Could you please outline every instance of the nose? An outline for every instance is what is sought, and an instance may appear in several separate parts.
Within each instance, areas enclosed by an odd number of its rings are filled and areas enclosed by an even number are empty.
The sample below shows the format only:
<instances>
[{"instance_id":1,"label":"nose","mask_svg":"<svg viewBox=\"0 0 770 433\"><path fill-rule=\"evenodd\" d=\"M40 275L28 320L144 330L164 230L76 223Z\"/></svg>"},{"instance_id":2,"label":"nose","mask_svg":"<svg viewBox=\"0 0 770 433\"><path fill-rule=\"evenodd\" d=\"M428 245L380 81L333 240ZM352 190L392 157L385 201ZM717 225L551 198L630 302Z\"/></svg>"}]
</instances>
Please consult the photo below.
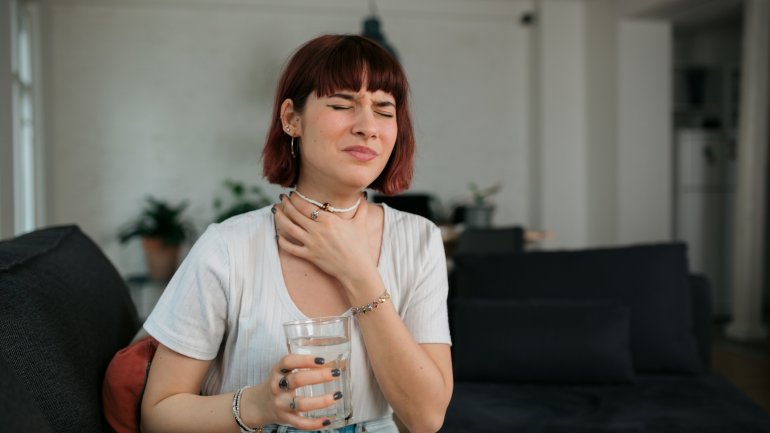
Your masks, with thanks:
<instances>
[{"instance_id":1,"label":"nose","mask_svg":"<svg viewBox=\"0 0 770 433\"><path fill-rule=\"evenodd\" d=\"M375 138L377 135L377 127L373 111L369 109L360 110L353 127L353 133L365 139Z\"/></svg>"}]
</instances>

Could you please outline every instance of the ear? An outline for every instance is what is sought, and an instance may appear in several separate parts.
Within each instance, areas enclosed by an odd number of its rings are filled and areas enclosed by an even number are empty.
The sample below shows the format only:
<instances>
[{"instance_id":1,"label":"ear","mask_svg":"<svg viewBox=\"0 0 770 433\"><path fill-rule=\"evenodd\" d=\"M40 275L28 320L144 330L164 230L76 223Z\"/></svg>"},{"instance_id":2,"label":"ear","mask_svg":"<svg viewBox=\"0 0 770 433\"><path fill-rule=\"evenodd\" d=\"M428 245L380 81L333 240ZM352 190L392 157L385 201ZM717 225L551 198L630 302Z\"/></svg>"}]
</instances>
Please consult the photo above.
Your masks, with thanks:
<instances>
[{"instance_id":1,"label":"ear","mask_svg":"<svg viewBox=\"0 0 770 433\"><path fill-rule=\"evenodd\" d=\"M284 132L291 136L296 137L301 135L301 128L300 115L295 110L293 100L286 98L281 105L280 114Z\"/></svg>"}]
</instances>

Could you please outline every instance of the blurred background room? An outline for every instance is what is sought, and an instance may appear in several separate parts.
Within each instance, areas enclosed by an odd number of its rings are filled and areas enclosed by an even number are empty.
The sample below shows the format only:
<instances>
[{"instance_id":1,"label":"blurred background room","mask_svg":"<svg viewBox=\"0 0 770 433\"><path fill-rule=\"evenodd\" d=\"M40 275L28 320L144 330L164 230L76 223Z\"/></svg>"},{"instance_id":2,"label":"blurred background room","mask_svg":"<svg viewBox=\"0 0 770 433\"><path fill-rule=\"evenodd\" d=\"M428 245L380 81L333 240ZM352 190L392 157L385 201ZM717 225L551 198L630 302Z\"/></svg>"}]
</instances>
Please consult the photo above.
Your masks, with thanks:
<instances>
[{"instance_id":1,"label":"blurred background room","mask_svg":"<svg viewBox=\"0 0 770 433\"><path fill-rule=\"evenodd\" d=\"M163 286L149 271L139 229L150 196L177 211L184 226L181 256L172 259L175 266L200 232L226 214L275 202L283 189L262 178L260 156L270 118L275 84L284 62L296 46L321 33L362 33L366 31L395 52L410 80L417 149L414 181L408 195L421 197L412 206L441 226L450 262L466 230L507 229L523 249L535 251L572 250L678 241L686 242L690 272L707 276L711 288L714 368L770 412L770 345L766 332L770 308L768 188L768 70L770 14L765 0L387 0L1 0L0 12L0 236L3 240L44 227L74 223L95 241L129 284L142 316L148 313ZM486 218L472 219L476 207L492 208Z\"/></svg>"}]
</instances>

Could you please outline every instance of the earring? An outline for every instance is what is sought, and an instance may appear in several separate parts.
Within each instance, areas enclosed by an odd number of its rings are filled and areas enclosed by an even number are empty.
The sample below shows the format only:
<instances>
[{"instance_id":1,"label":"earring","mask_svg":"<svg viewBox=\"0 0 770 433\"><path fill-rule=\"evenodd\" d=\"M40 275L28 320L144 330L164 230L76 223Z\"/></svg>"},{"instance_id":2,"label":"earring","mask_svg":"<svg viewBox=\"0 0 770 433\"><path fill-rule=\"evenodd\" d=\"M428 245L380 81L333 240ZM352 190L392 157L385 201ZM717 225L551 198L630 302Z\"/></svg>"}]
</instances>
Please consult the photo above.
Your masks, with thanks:
<instances>
[{"instance_id":1,"label":"earring","mask_svg":"<svg viewBox=\"0 0 770 433\"><path fill-rule=\"evenodd\" d=\"M290 145L291 154L293 158L296 158L295 149L294 137L292 135Z\"/></svg>"}]
</instances>

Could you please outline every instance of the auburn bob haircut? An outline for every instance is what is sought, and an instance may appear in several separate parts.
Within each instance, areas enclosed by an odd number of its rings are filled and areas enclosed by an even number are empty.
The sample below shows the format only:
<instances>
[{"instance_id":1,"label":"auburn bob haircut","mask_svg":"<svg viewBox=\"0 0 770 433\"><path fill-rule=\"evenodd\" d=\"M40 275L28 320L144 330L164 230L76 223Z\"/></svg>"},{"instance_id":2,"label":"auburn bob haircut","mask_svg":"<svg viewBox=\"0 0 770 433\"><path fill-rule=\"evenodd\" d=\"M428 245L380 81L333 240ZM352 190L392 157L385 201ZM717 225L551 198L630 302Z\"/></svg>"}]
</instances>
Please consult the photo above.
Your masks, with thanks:
<instances>
[{"instance_id":1,"label":"auburn bob haircut","mask_svg":"<svg viewBox=\"0 0 770 433\"><path fill-rule=\"evenodd\" d=\"M391 94L395 99L398 132L395 144L389 160L381 173L368 187L387 195L392 195L406 190L410 185L413 173L414 137L408 99L408 83L400 64L380 45L364 37L355 35L324 35L309 41L299 48L290 59L280 78L275 96L273 113L262 156L264 175L269 182L288 187L296 186L299 176L301 151L294 159L291 154L290 145L291 137L284 133L280 116L280 107L284 100L291 99L297 112L302 113L308 96L314 91L318 97L330 96L341 90L359 91L365 83L369 91L381 90Z\"/></svg>"}]
</instances>

